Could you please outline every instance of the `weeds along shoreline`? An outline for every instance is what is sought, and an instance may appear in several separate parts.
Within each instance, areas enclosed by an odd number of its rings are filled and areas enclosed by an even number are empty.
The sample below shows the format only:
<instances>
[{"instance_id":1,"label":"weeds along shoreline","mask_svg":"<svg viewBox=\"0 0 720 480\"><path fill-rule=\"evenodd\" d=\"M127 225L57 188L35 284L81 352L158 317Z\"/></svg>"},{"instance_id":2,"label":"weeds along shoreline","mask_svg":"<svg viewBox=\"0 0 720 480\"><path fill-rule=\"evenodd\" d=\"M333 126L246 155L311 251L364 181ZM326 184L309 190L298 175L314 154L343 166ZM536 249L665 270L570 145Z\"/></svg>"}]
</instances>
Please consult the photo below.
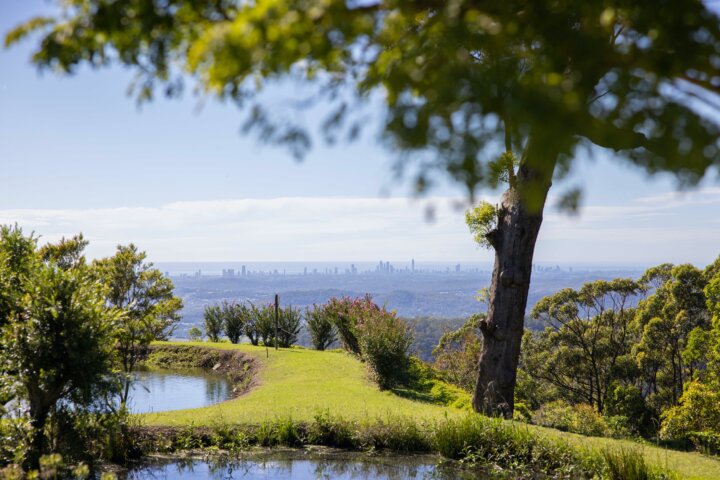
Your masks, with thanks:
<instances>
[{"instance_id":1,"label":"weeds along shoreline","mask_svg":"<svg viewBox=\"0 0 720 480\"><path fill-rule=\"evenodd\" d=\"M658 479L679 478L672 472L647 463L638 449L593 449L570 445L562 440L549 438L530 431L522 426L474 414L454 419L420 421L407 417L392 417L362 421L350 421L326 412L319 412L311 422L297 422L289 418L278 418L264 421L256 425L235 425L219 422L210 426L163 427L159 426L132 426L126 432L125 453L135 458L158 455L200 451L204 454L239 453L259 447L283 447L302 448L318 446L361 452L404 454L434 454L448 460L457 461L462 467L521 478L544 476L555 478Z\"/></svg>"}]
</instances>

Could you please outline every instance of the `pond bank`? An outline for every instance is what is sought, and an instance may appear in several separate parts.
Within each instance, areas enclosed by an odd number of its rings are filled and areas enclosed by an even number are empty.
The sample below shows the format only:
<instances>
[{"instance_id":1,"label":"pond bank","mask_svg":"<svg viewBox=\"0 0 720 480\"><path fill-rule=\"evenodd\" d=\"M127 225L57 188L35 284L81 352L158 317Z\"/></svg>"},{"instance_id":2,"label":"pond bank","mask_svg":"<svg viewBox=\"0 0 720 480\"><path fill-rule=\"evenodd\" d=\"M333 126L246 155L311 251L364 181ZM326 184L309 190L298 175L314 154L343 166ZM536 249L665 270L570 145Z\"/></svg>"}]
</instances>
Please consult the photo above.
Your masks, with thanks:
<instances>
[{"instance_id":1,"label":"pond bank","mask_svg":"<svg viewBox=\"0 0 720 480\"><path fill-rule=\"evenodd\" d=\"M206 348L194 345L171 344L157 345L153 344L149 346L146 354L143 359L143 365L165 369L198 369L224 375L228 378L232 385L232 398L238 397L248 392L257 384L256 376L259 366L255 359L237 350L226 350L214 348Z\"/></svg>"}]
</instances>

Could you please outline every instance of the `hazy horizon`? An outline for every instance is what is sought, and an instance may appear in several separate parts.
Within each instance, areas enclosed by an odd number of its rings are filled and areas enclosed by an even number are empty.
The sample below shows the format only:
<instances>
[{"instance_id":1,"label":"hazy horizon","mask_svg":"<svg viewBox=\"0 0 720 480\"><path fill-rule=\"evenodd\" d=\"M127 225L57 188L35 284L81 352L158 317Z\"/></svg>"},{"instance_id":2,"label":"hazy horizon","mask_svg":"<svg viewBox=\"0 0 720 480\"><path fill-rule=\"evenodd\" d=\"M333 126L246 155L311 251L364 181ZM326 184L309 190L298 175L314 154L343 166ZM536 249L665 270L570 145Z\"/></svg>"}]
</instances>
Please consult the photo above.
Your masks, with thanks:
<instances>
[{"instance_id":1,"label":"hazy horizon","mask_svg":"<svg viewBox=\"0 0 720 480\"><path fill-rule=\"evenodd\" d=\"M0 49L0 156L3 160L0 224L15 224L41 235L44 243L83 232L89 241L88 258L111 255L117 244L135 243L153 261L223 261L228 258L261 261L377 261L385 259L455 262L492 262L493 254L474 245L458 204L467 201L467 192L443 174L434 175L428 198L415 198L412 179L395 180L392 166L398 155L382 147L379 132L372 130L378 118L369 120L368 132L358 142L331 147L317 141L303 163L295 161L287 150L269 147L238 133L242 116L234 106L189 95L177 101L158 100L140 109L125 93L132 76L120 67L98 70L81 67L72 76L42 75L28 62L35 43L32 38L11 49ZM666 262L707 265L720 254L720 191L716 169L694 190L678 194L676 179L670 175L651 175L616 160L610 152L596 148L592 157L581 153L567 176L554 182L535 254L536 263L554 264L651 265ZM54 7L40 0L3 3L0 9L0 34L34 15L46 13ZM296 85L285 83L273 88L267 104L288 115L303 115L309 125L320 124L321 112L282 110L303 91ZM581 207L576 217L557 212L558 197L571 188L582 187ZM499 192L483 191L479 197L497 203ZM434 222L425 221L429 203L434 205ZM367 110L380 114L371 103Z\"/></svg>"}]
</instances>

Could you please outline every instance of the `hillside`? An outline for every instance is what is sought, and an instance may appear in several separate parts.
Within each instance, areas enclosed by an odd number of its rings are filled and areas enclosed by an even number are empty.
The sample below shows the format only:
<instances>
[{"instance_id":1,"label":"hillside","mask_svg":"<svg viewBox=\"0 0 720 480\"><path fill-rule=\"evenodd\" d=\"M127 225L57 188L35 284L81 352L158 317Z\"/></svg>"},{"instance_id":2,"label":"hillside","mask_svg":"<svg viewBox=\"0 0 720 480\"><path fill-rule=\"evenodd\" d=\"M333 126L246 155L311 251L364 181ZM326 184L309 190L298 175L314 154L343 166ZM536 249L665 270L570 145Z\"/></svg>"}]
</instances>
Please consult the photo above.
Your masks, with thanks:
<instances>
[{"instance_id":1,"label":"hillside","mask_svg":"<svg viewBox=\"0 0 720 480\"><path fill-rule=\"evenodd\" d=\"M289 417L297 421L311 420L315 414L325 409L348 420L394 416L411 414L414 418L437 419L459 414L460 410L401 398L389 392L382 392L368 379L365 368L358 360L338 350L325 352L299 348L274 350L245 344L220 344L177 342L181 345L195 345L212 348L239 350L255 358L260 364L256 387L241 397L212 406L199 409L157 413L145 416L145 422L150 425L201 425L221 421L236 423L259 423L263 420L278 417ZM173 342L158 342L167 345Z\"/></svg>"},{"instance_id":2,"label":"hillside","mask_svg":"<svg viewBox=\"0 0 720 480\"><path fill-rule=\"evenodd\" d=\"M275 350L243 344L236 345L221 343L158 342L157 345L189 345L228 350L238 350L254 358L259 364L256 386L245 395L210 407L143 415L142 422L151 426L210 426L220 422L250 424L258 424L266 420L291 417L295 421L310 421L319 412L326 410L347 420L370 421L392 417L411 417L416 420L432 422L465 415L462 410L403 398L389 392L381 392L368 378L364 366L353 357L340 351L322 352L299 348ZM581 448L610 449L639 449L650 463L679 473L681 478L698 479L720 478L720 459L694 453L674 451L624 440L589 437L518 423L515 427L544 436L561 439Z\"/></svg>"}]
</instances>

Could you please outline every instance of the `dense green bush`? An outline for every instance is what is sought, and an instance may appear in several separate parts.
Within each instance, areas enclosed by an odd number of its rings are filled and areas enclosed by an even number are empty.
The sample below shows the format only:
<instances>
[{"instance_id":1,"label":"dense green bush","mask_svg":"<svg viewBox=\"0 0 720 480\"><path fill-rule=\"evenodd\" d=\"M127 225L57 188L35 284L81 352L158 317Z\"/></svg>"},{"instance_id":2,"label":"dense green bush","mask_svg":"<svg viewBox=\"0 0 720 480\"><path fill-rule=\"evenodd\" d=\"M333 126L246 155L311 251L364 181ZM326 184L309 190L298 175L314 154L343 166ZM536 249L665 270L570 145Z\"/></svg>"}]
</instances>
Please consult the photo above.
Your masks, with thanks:
<instances>
[{"instance_id":1,"label":"dense green bush","mask_svg":"<svg viewBox=\"0 0 720 480\"><path fill-rule=\"evenodd\" d=\"M394 312L388 312L384 310L379 310L364 319L363 323L359 325L359 345L363 359L367 362L374 377L381 389L388 389L407 380L407 372L409 364L409 350L412 345L413 339L412 331L406 321L396 316Z\"/></svg>"},{"instance_id":2,"label":"dense green bush","mask_svg":"<svg viewBox=\"0 0 720 480\"><path fill-rule=\"evenodd\" d=\"M191 341L201 341L203 336L202 330L196 326L194 326L189 329L188 334L188 339Z\"/></svg>"},{"instance_id":3,"label":"dense green bush","mask_svg":"<svg viewBox=\"0 0 720 480\"><path fill-rule=\"evenodd\" d=\"M514 405L513 420L524 422L530 422L532 418L532 411L526 403L516 401Z\"/></svg>"},{"instance_id":4,"label":"dense green bush","mask_svg":"<svg viewBox=\"0 0 720 480\"><path fill-rule=\"evenodd\" d=\"M325 304L324 309L335 328L343 348L351 353L358 355L362 354L360 349L358 328L363 323L366 318L376 314L381 308L373 302L370 294L360 298L354 298L347 297L337 298L333 297Z\"/></svg>"},{"instance_id":5,"label":"dense green bush","mask_svg":"<svg viewBox=\"0 0 720 480\"><path fill-rule=\"evenodd\" d=\"M395 312L390 312L374 303L369 295L354 299L347 297L330 299L323 307L326 315L334 327L344 349L351 353L359 356L369 367L374 378L382 389L391 388L407 380L409 361L409 351L413 341L412 329L405 320L398 318Z\"/></svg>"},{"instance_id":6,"label":"dense green bush","mask_svg":"<svg viewBox=\"0 0 720 480\"><path fill-rule=\"evenodd\" d=\"M474 388L477 377L477 367L482 347L482 337L478 327L479 323L484 317L480 315L472 315L459 329L444 333L432 353L435 359L434 364L435 368L444 373L447 380L469 392Z\"/></svg>"},{"instance_id":7,"label":"dense green bush","mask_svg":"<svg viewBox=\"0 0 720 480\"><path fill-rule=\"evenodd\" d=\"M637 435L648 436L655 433L656 418L652 410L648 406L639 388L633 385L617 385L611 390L605 403L604 414L609 418L614 418L613 422L615 429L626 430L628 435ZM620 423L624 417L626 423L622 427Z\"/></svg>"},{"instance_id":8,"label":"dense green bush","mask_svg":"<svg viewBox=\"0 0 720 480\"><path fill-rule=\"evenodd\" d=\"M353 425L339 417L334 417L327 409L316 413L312 422L308 425L307 432L307 443L317 445L327 445L342 448L353 448L355 445L354 438Z\"/></svg>"},{"instance_id":9,"label":"dense green bush","mask_svg":"<svg viewBox=\"0 0 720 480\"><path fill-rule=\"evenodd\" d=\"M290 306L278 309L278 340L278 346L282 348L288 348L297 342L299 331L300 333L301 325L302 315L299 309L294 308Z\"/></svg>"},{"instance_id":10,"label":"dense green bush","mask_svg":"<svg viewBox=\"0 0 720 480\"><path fill-rule=\"evenodd\" d=\"M696 432L688 432L686 435L687 440L694 445L696 449L707 454L720 455L720 434L712 431L700 431Z\"/></svg>"},{"instance_id":11,"label":"dense green bush","mask_svg":"<svg viewBox=\"0 0 720 480\"><path fill-rule=\"evenodd\" d=\"M268 304L260 306L250 304L250 307L242 314L245 315L245 332L253 345L257 345L261 340L264 346L274 347L276 342L276 330L277 332L277 346L283 348L288 348L297 342L299 333L301 328L302 314L299 310L290 306L278 309L278 315L277 326L275 319L275 308L274 304Z\"/></svg>"},{"instance_id":12,"label":"dense green bush","mask_svg":"<svg viewBox=\"0 0 720 480\"><path fill-rule=\"evenodd\" d=\"M704 440L712 447L714 437L720 438L720 393L706 384L694 380L688 386L680 399L680 405L666 410L662 415L662 426L660 432L660 436L665 439L678 440L689 439ZM702 448L702 442L698 446Z\"/></svg>"},{"instance_id":13,"label":"dense green bush","mask_svg":"<svg viewBox=\"0 0 720 480\"><path fill-rule=\"evenodd\" d=\"M608 427L609 435L615 438L629 438L637 435L637 432L634 430L632 422L626 417L622 415L615 415L611 416L603 416Z\"/></svg>"},{"instance_id":14,"label":"dense green bush","mask_svg":"<svg viewBox=\"0 0 720 480\"><path fill-rule=\"evenodd\" d=\"M410 357L406 380L399 386L392 389L394 393L411 399L472 411L471 398L469 393L454 385L448 383L440 373L435 368L416 357Z\"/></svg>"},{"instance_id":15,"label":"dense green bush","mask_svg":"<svg viewBox=\"0 0 720 480\"><path fill-rule=\"evenodd\" d=\"M223 330L223 320L221 308L219 305L206 305L203 315L205 332L210 342L218 342Z\"/></svg>"},{"instance_id":16,"label":"dense green bush","mask_svg":"<svg viewBox=\"0 0 720 480\"><path fill-rule=\"evenodd\" d=\"M268 305L257 306L253 305L251 314L255 320L255 331L258 339L266 346L274 346L273 342L275 330L274 309L274 305L266 304Z\"/></svg>"},{"instance_id":17,"label":"dense green bush","mask_svg":"<svg viewBox=\"0 0 720 480\"><path fill-rule=\"evenodd\" d=\"M259 308L255 306L252 302L248 302L248 316L245 323L244 330L245 336L248 338L252 345L257 346L260 340L260 336L258 330L257 323Z\"/></svg>"},{"instance_id":18,"label":"dense green bush","mask_svg":"<svg viewBox=\"0 0 720 480\"><path fill-rule=\"evenodd\" d=\"M307 307L305 316L306 320L306 324L310 335L313 346L316 350L324 350L330 346L336 339L336 333L330 316L324 305L313 305L312 309Z\"/></svg>"},{"instance_id":19,"label":"dense green bush","mask_svg":"<svg viewBox=\"0 0 720 480\"><path fill-rule=\"evenodd\" d=\"M528 430L511 426L499 419L492 419L477 415L469 415L459 419L449 420L437 425L434 436L434 444L437 451L447 458L462 460L467 463L498 468L504 470L519 470L523 473L540 472L551 476L577 478L592 477L592 472L597 470L597 460L559 441L554 441L532 434Z\"/></svg>"},{"instance_id":20,"label":"dense green bush","mask_svg":"<svg viewBox=\"0 0 720 480\"><path fill-rule=\"evenodd\" d=\"M532 422L538 425L591 436L606 436L609 432L608 427L603 417L594 408L587 404L571 405L566 402L561 400L557 400L543 405L532 415Z\"/></svg>"},{"instance_id":21,"label":"dense green bush","mask_svg":"<svg viewBox=\"0 0 720 480\"><path fill-rule=\"evenodd\" d=\"M249 310L247 306L243 304L239 304L235 302L231 302L223 301L221 308L221 312L223 327L225 334L232 343L237 344L240 340L244 333L246 320L249 315Z\"/></svg>"}]
</instances>

